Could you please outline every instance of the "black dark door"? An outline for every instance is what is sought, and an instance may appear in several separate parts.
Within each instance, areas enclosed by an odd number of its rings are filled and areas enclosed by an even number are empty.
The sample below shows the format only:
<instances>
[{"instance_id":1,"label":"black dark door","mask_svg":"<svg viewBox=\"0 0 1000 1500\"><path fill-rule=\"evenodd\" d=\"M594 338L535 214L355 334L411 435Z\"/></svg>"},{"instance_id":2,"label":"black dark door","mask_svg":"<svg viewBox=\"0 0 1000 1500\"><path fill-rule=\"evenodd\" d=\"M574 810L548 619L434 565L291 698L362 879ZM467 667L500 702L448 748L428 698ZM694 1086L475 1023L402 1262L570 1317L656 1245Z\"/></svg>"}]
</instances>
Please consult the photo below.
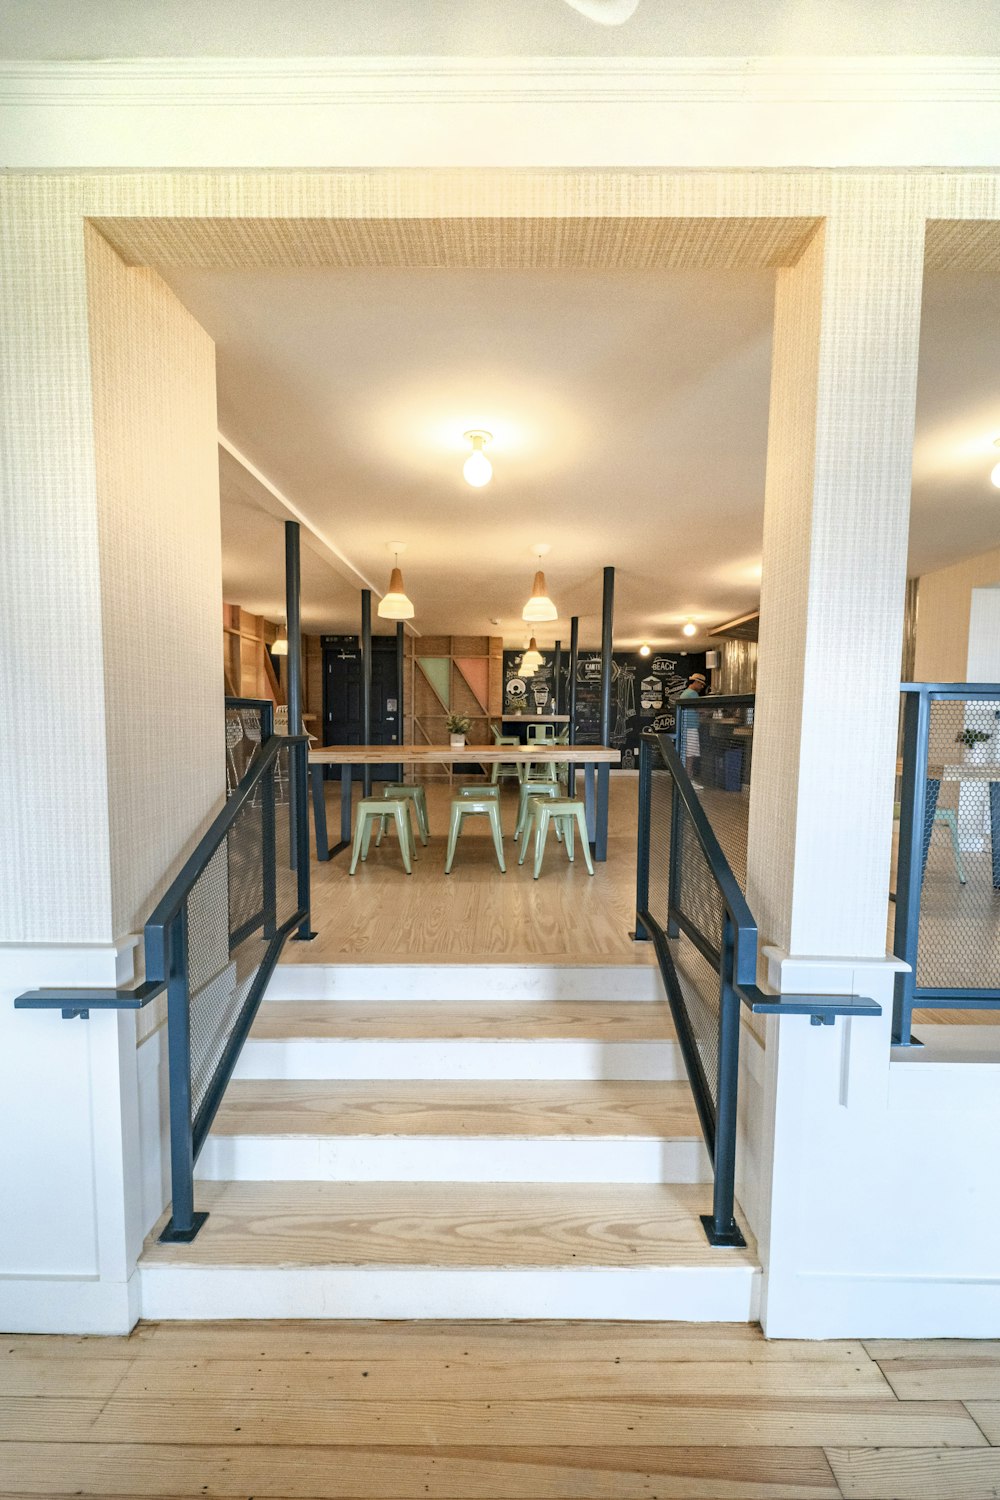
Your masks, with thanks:
<instances>
[{"instance_id":1,"label":"black dark door","mask_svg":"<svg viewBox=\"0 0 1000 1500\"><path fill-rule=\"evenodd\" d=\"M362 707L362 659L358 641L348 638L334 644L324 637L323 744L363 744ZM372 670L372 743L377 745L394 744L399 742L402 706L397 697L395 637L373 637ZM398 766L373 766L373 777L377 780L394 780L400 775ZM358 766L353 768L354 779L361 779L363 768Z\"/></svg>"}]
</instances>

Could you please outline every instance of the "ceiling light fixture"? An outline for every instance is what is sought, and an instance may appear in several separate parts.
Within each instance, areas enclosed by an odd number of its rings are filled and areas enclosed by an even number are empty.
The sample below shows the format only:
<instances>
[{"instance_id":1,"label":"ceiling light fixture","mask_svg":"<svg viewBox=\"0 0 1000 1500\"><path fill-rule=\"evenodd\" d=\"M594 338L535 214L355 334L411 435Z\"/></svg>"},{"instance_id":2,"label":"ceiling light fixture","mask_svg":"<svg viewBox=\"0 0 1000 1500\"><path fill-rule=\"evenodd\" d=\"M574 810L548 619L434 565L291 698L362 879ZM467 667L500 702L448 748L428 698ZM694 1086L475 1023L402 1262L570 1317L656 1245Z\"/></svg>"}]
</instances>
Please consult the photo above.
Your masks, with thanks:
<instances>
[{"instance_id":1,"label":"ceiling light fixture","mask_svg":"<svg viewBox=\"0 0 1000 1500\"><path fill-rule=\"evenodd\" d=\"M526 652L522 655L521 664L521 675L533 676L543 664L543 658L537 647L536 638L532 635Z\"/></svg>"},{"instance_id":2,"label":"ceiling light fixture","mask_svg":"<svg viewBox=\"0 0 1000 1500\"><path fill-rule=\"evenodd\" d=\"M414 618L414 606L405 592L402 575L398 565L398 554L405 550L405 544L400 542L390 542L389 549L394 555L394 565L392 569L388 591L379 602L376 614L381 618L396 620L404 620Z\"/></svg>"},{"instance_id":3,"label":"ceiling light fixture","mask_svg":"<svg viewBox=\"0 0 1000 1500\"><path fill-rule=\"evenodd\" d=\"M485 486L491 480L493 473L492 465L484 450L492 440L492 434L484 430L469 430L463 436L471 444L472 450L463 467L464 478L470 485L477 488Z\"/></svg>"},{"instance_id":4,"label":"ceiling light fixture","mask_svg":"<svg viewBox=\"0 0 1000 1500\"><path fill-rule=\"evenodd\" d=\"M638 654L642 657L648 657L651 653L651 649L649 645L644 643L640 646Z\"/></svg>"},{"instance_id":5,"label":"ceiling light fixture","mask_svg":"<svg viewBox=\"0 0 1000 1500\"><path fill-rule=\"evenodd\" d=\"M277 656L288 656L288 648L287 631L285 626L279 627L277 637L270 647L270 653L272 657Z\"/></svg>"},{"instance_id":6,"label":"ceiling light fixture","mask_svg":"<svg viewBox=\"0 0 1000 1500\"><path fill-rule=\"evenodd\" d=\"M522 618L525 622L534 623L553 621L558 618L558 610L548 594L544 572L539 568L535 574L532 593L522 612ZM539 561L550 551L548 544L537 544L534 550Z\"/></svg>"},{"instance_id":7,"label":"ceiling light fixture","mask_svg":"<svg viewBox=\"0 0 1000 1500\"><path fill-rule=\"evenodd\" d=\"M692 637L697 634L697 627L693 621L689 620L685 624L682 629L683 636Z\"/></svg>"},{"instance_id":8,"label":"ceiling light fixture","mask_svg":"<svg viewBox=\"0 0 1000 1500\"><path fill-rule=\"evenodd\" d=\"M994 486L1000 489L1000 461L992 469L990 477ZM994 440L994 446L1000 449L1000 436Z\"/></svg>"}]
</instances>

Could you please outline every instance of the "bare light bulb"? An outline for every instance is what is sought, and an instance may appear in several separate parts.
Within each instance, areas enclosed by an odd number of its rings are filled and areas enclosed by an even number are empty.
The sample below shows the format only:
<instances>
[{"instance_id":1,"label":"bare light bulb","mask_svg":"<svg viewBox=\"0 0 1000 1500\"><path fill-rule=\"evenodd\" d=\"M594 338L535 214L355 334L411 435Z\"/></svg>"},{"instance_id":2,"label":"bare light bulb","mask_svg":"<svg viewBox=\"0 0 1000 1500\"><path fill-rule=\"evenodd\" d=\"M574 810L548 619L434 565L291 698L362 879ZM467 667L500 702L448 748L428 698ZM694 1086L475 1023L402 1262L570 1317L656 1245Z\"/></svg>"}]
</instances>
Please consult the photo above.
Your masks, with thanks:
<instances>
[{"instance_id":1,"label":"bare light bulb","mask_svg":"<svg viewBox=\"0 0 1000 1500\"><path fill-rule=\"evenodd\" d=\"M697 632L697 627L693 621L688 621L683 627L682 632L685 637L693 637Z\"/></svg>"},{"instance_id":2,"label":"bare light bulb","mask_svg":"<svg viewBox=\"0 0 1000 1500\"><path fill-rule=\"evenodd\" d=\"M995 487L1000 488L1000 462L998 462L991 471L991 481Z\"/></svg>"},{"instance_id":3,"label":"bare light bulb","mask_svg":"<svg viewBox=\"0 0 1000 1500\"><path fill-rule=\"evenodd\" d=\"M463 474L467 483L476 488L483 487L491 480L493 472L492 465L484 451L485 445L491 440L492 434L485 431L469 431L464 436L472 445L472 451L463 466Z\"/></svg>"},{"instance_id":4,"label":"bare light bulb","mask_svg":"<svg viewBox=\"0 0 1000 1500\"><path fill-rule=\"evenodd\" d=\"M645 643L639 647L639 655L644 658L649 656L651 653L651 647Z\"/></svg>"}]
</instances>

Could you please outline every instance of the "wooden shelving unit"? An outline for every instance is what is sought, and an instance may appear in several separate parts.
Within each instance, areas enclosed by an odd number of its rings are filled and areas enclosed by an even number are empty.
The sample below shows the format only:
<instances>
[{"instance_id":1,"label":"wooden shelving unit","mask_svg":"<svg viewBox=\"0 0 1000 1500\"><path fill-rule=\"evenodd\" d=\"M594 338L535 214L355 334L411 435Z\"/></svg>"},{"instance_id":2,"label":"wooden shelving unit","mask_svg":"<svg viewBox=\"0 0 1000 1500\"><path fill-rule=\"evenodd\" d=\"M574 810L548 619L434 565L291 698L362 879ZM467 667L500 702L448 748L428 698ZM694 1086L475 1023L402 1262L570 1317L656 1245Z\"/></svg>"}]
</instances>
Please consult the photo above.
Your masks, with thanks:
<instances>
[{"instance_id":1,"label":"wooden shelving unit","mask_svg":"<svg viewBox=\"0 0 1000 1500\"><path fill-rule=\"evenodd\" d=\"M407 640L405 667L405 741L414 745L447 743L446 719L449 713L462 713L471 719L468 744L492 744L491 722L500 718L503 706L503 641L499 636L423 636ZM438 771L424 773L430 779L452 780L453 769L443 764Z\"/></svg>"}]
</instances>

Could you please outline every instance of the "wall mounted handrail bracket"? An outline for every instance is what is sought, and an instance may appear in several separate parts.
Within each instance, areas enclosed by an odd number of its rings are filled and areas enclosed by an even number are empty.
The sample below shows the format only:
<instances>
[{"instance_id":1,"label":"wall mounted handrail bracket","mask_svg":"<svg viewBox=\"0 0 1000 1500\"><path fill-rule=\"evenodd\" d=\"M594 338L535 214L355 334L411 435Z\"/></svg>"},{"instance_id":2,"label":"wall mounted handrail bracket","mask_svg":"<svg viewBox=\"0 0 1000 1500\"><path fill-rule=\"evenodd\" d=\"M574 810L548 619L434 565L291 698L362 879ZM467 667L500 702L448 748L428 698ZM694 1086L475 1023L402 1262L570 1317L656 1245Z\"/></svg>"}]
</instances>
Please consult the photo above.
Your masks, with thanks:
<instances>
[{"instance_id":1,"label":"wall mounted handrail bracket","mask_svg":"<svg viewBox=\"0 0 1000 1500\"><path fill-rule=\"evenodd\" d=\"M15 998L14 1008L28 1010L60 1009L64 1019L80 1018L87 1019L91 1010L140 1010L165 989L165 982L147 979L134 988L122 989L94 987L42 988L26 992Z\"/></svg>"}]
</instances>

